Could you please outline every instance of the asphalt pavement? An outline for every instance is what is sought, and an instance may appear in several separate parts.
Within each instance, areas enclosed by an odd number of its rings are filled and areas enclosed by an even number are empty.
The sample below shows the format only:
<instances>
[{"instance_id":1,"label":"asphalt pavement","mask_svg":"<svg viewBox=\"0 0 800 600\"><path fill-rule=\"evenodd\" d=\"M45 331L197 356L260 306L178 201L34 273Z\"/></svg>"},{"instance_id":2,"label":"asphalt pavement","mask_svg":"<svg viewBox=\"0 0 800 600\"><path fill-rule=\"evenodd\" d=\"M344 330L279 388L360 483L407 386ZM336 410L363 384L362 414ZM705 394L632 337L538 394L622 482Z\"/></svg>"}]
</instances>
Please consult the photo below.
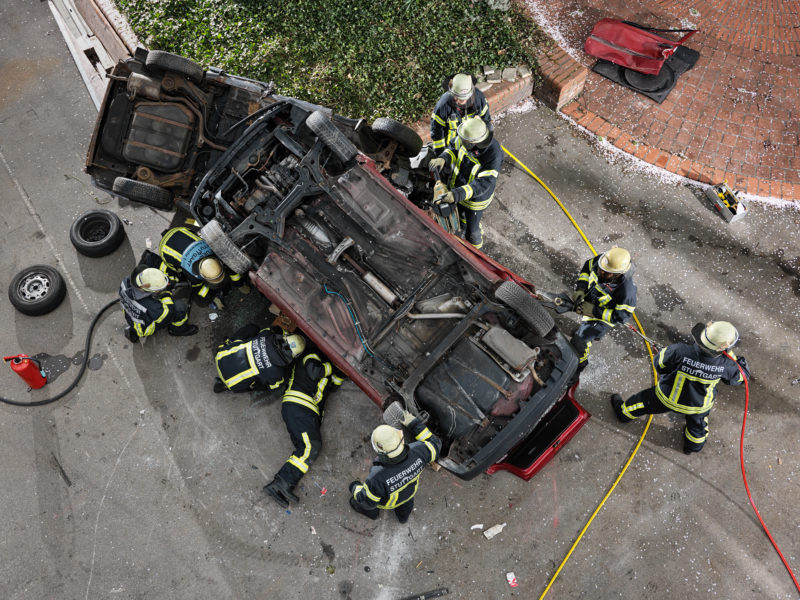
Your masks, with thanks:
<instances>
[{"instance_id":1,"label":"asphalt pavement","mask_svg":"<svg viewBox=\"0 0 800 600\"><path fill-rule=\"evenodd\" d=\"M0 407L2 530L0 597L12 599L245 598L393 600L442 588L458 599L537 598L636 446L645 421L619 426L607 401L610 392L634 393L653 381L644 344L630 332L620 328L595 345L576 397L593 418L530 483L503 472L464 483L444 470L424 472L413 515L404 526L388 514L375 523L349 510L347 483L366 474L372 457L368 435L381 418L378 409L349 381L331 397L323 426L325 448L298 490L301 502L286 512L260 492L291 451L276 394L213 395L212 347L241 323L268 319L266 304L256 293L234 294L221 312L197 305L190 318L202 331L190 339L160 335L135 348L123 338L121 311L111 309L97 324L87 374L68 397L41 408ZM629 248L636 264L637 314L647 335L665 343L687 338L693 324L710 319L730 319L742 334L737 353L748 358L753 374L744 450L750 489L763 517L792 567L800 568L798 487L800 342L798 211L753 202L748 217L728 225L698 190L633 168L622 159L608 156L548 109L534 106L497 120L496 137L554 190L599 253L614 244ZM98 309L115 298L118 286L150 239L154 243L174 216L113 198L91 187L82 167L97 112L46 4L15 1L0 4L0 226L3 230L0 283L5 288L15 273L32 264L56 265L67 281L67 300L48 316L25 317L4 301L0 306L0 346L4 354L40 355L54 376L42 390L31 391L6 367L0 369L2 396L24 401L44 399L64 389L77 373L87 328ZM744 490L738 457L745 391L721 386L706 448L696 457L681 453L682 422L671 414L657 415L625 475L562 570L547 598L797 598L797 591L753 513ZM497 197L485 216L488 253L546 290L568 289L590 250L550 195L508 159L503 166ZM94 259L77 255L68 238L73 218L98 206L112 210L124 220L127 238L111 256ZM481 531L504 522L503 532L488 540ZM568 316L560 318L569 332L578 324ZM515 572L519 587L509 587L508 572Z\"/></svg>"}]
</instances>

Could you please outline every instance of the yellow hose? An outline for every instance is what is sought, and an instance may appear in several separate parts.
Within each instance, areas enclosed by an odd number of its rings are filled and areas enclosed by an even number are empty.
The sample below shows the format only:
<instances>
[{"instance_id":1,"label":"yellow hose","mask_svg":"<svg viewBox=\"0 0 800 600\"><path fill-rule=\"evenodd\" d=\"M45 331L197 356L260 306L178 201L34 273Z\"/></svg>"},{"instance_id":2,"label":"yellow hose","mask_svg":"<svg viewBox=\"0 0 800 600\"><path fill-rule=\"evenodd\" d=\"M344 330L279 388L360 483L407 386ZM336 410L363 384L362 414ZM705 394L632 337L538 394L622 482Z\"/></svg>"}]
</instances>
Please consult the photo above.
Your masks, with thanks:
<instances>
[{"instance_id":1,"label":"yellow hose","mask_svg":"<svg viewBox=\"0 0 800 600\"><path fill-rule=\"evenodd\" d=\"M653 418L652 413L648 419L645 427L636 445L613 484L598 505L577 537L545 588L539 599L540 600L544 598L573 552L598 513L612 493L630 465L645 438ZM543 181L524 164L503 146L501 146L504 152L516 162L519 166L542 186L558 204L594 255L598 254L581 229L562 203ZM650 359L650 363L655 382L657 383L657 374L653 365L653 351L648 341L644 340ZM643 328L635 313L633 317L641 333L645 335Z\"/></svg>"}]
</instances>

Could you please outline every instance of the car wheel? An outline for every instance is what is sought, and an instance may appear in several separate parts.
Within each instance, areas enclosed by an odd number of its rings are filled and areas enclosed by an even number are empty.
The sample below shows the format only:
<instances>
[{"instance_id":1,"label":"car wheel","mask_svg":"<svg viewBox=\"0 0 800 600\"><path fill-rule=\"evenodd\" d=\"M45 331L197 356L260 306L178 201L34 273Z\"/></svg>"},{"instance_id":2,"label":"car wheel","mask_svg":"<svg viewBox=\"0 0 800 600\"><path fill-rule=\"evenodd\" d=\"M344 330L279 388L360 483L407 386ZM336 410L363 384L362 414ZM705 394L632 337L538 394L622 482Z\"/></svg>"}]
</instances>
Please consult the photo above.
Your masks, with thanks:
<instances>
[{"instance_id":1,"label":"car wheel","mask_svg":"<svg viewBox=\"0 0 800 600\"><path fill-rule=\"evenodd\" d=\"M109 210L98 209L88 211L79 216L73 223L70 230L70 241L79 253L91 257L100 257L108 255L118 248L126 235L121 221L117 215Z\"/></svg>"},{"instance_id":2,"label":"car wheel","mask_svg":"<svg viewBox=\"0 0 800 600\"><path fill-rule=\"evenodd\" d=\"M512 281L504 281L495 292L494 297L519 313L538 335L543 336L550 332L555 325L554 319L536 299L522 287Z\"/></svg>"},{"instance_id":3,"label":"car wheel","mask_svg":"<svg viewBox=\"0 0 800 600\"><path fill-rule=\"evenodd\" d=\"M371 127L374 132L382 136L398 143L401 155L408 157L416 156L421 150L423 143L419 135L411 128L393 119L385 117L382 117L375 120Z\"/></svg>"},{"instance_id":4,"label":"car wheel","mask_svg":"<svg viewBox=\"0 0 800 600\"><path fill-rule=\"evenodd\" d=\"M172 192L162 187L147 183L122 177L116 177L112 186L113 192L130 200L144 204L160 210L172 210L174 207Z\"/></svg>"},{"instance_id":5,"label":"car wheel","mask_svg":"<svg viewBox=\"0 0 800 600\"><path fill-rule=\"evenodd\" d=\"M175 72L199 84L204 78L205 72L202 66L187 58L166 52L155 50L150 50L146 58L145 64L148 69L152 69Z\"/></svg>"},{"instance_id":6,"label":"car wheel","mask_svg":"<svg viewBox=\"0 0 800 600\"><path fill-rule=\"evenodd\" d=\"M326 146L330 148L333 152L341 161L346 163L355 157L358 151L354 144L333 124L323 112L319 111L313 111L305 121L310 130L320 138Z\"/></svg>"},{"instance_id":7,"label":"car wheel","mask_svg":"<svg viewBox=\"0 0 800 600\"><path fill-rule=\"evenodd\" d=\"M237 274L241 274L247 272L251 267L251 262L248 256L238 248L223 230L218 221L213 220L208 223L200 230L199 235L208 245L217 257L229 268Z\"/></svg>"},{"instance_id":8,"label":"car wheel","mask_svg":"<svg viewBox=\"0 0 800 600\"><path fill-rule=\"evenodd\" d=\"M8 293L11 304L20 312L26 315L33 316L43 315L52 311L62 302L66 294L66 286L60 273L54 268L47 265L35 265L22 270L16 274L9 285Z\"/></svg>"}]
</instances>

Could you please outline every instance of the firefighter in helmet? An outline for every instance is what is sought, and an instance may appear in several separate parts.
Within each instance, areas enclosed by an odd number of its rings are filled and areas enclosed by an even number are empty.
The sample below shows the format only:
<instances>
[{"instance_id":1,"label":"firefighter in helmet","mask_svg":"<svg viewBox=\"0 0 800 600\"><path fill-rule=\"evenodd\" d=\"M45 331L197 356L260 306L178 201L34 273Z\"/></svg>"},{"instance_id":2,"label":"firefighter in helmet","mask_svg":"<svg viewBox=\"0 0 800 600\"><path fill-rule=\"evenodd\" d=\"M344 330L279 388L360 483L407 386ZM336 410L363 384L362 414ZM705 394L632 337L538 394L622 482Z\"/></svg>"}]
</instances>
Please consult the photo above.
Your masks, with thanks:
<instances>
[{"instance_id":1,"label":"firefighter in helmet","mask_svg":"<svg viewBox=\"0 0 800 600\"><path fill-rule=\"evenodd\" d=\"M326 400L331 391L342 384L343 378L335 369L327 358L319 352L311 351L299 358L293 365L289 382L282 398L281 413L295 451L278 471L271 482L262 489L270 496L285 509L291 501L298 502L294 489L318 456L322 447L321 427Z\"/></svg>"},{"instance_id":2,"label":"firefighter in helmet","mask_svg":"<svg viewBox=\"0 0 800 600\"><path fill-rule=\"evenodd\" d=\"M257 325L251 323L244 326L218 346L215 356L215 363L218 376L214 380L213 391L219 393L228 390L235 392L245 392L253 390L275 390L283 383L292 361L304 351L306 342L304 337L298 334L292 334L279 328L269 328L259 329Z\"/></svg>"},{"instance_id":3,"label":"firefighter in helmet","mask_svg":"<svg viewBox=\"0 0 800 600\"><path fill-rule=\"evenodd\" d=\"M570 342L579 356L578 374L586 367L592 343L602 338L616 325L630 320L635 309L637 293L632 277L634 269L629 252L623 248L615 247L586 261L579 275L572 299L575 312L583 315L581 323Z\"/></svg>"},{"instance_id":4,"label":"firefighter in helmet","mask_svg":"<svg viewBox=\"0 0 800 600\"><path fill-rule=\"evenodd\" d=\"M488 105L483 93L475 88L473 77L467 74L459 73L454 76L448 82L444 82L445 92L439 99L433 112L430 127L430 131L434 155L439 155L455 140L457 127L466 119L473 117L478 117L482 119L490 130L492 126Z\"/></svg>"},{"instance_id":5,"label":"firefighter in helmet","mask_svg":"<svg viewBox=\"0 0 800 600\"><path fill-rule=\"evenodd\" d=\"M434 202L457 203L462 237L478 249L483 246L483 230L480 222L483 214L493 200L498 176L503 159L503 154L500 144L493 137L492 131L480 117L469 117L458 126L454 142L446 148L440 157L432 159L429 163L430 170L439 169L444 181L437 181L434 187Z\"/></svg>"},{"instance_id":6,"label":"firefighter in helmet","mask_svg":"<svg viewBox=\"0 0 800 600\"><path fill-rule=\"evenodd\" d=\"M398 427L387 424L380 425L373 430L371 437L372 445L377 454L372 467L365 482L353 481L349 487L351 495L349 502L352 509L374 520L378 518L381 510L393 510L400 523L406 523L413 509L414 497L418 488L420 476L426 465L435 461L441 449L441 440L430 432L424 423L397 403L393 403L400 415ZM404 441L404 428L414 436L416 441L406 445ZM386 412L393 410L391 405Z\"/></svg>"},{"instance_id":7,"label":"firefighter in helmet","mask_svg":"<svg viewBox=\"0 0 800 600\"><path fill-rule=\"evenodd\" d=\"M715 400L717 384L721 381L728 385L740 385L750 378L749 365L744 357L736 358L731 349L738 341L739 335L735 327L727 321L710 321L696 324L692 330L693 344L681 343L673 344L661 350L654 359L654 366L658 375L658 385L643 390L624 401L620 394L612 394L610 401L615 414L620 422L627 423L643 415L672 411L685 417L683 452L689 454L701 451L708 437L708 417Z\"/></svg>"},{"instance_id":8,"label":"firefighter in helmet","mask_svg":"<svg viewBox=\"0 0 800 600\"><path fill-rule=\"evenodd\" d=\"M129 276L122 281L119 292L120 302L127 325L124 331L125 338L134 343L145 337L152 335L159 329L167 328L169 334L175 336L185 336L194 335L198 330L197 326L188 323L189 305L183 300L174 298L170 289L170 280L161 270L144 265L138 265Z\"/></svg>"}]
</instances>

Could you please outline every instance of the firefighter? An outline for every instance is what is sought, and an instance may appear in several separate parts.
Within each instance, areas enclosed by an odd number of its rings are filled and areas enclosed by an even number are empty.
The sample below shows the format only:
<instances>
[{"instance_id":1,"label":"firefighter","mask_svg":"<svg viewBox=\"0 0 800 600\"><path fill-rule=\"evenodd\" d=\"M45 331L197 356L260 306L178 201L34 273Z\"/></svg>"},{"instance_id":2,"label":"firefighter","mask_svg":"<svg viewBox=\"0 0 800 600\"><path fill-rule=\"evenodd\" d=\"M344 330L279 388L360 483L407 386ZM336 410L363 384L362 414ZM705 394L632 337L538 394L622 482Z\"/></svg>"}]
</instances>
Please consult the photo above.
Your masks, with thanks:
<instances>
[{"instance_id":1,"label":"firefighter","mask_svg":"<svg viewBox=\"0 0 800 600\"><path fill-rule=\"evenodd\" d=\"M484 95L480 90L475 89L472 76L465 74L456 74L450 81L446 91L440 98L435 106L430 125L430 132L434 154L438 156L455 140L457 128L463 120L472 117L479 117L484 120L488 128L492 128L489 108Z\"/></svg>"},{"instance_id":2,"label":"firefighter","mask_svg":"<svg viewBox=\"0 0 800 600\"><path fill-rule=\"evenodd\" d=\"M480 222L482 215L493 199L498 175L503 159L503 153L499 143L493 137L492 131L480 117L472 117L465 120L459 125L454 143L446 148L441 157L432 159L429 163L430 170L439 169L441 174L446 171L445 182L437 181L434 187L434 202L457 203L462 237L479 250L483 244L483 230Z\"/></svg>"},{"instance_id":3,"label":"firefighter","mask_svg":"<svg viewBox=\"0 0 800 600\"><path fill-rule=\"evenodd\" d=\"M341 386L343 379L324 356L317 352L308 352L294 363L288 385L283 394L281 413L295 451L278 471L271 482L262 489L284 508L289 507L289 501L299 501L293 490L319 455L322 447L321 427L326 399L333 386Z\"/></svg>"},{"instance_id":4,"label":"firefighter","mask_svg":"<svg viewBox=\"0 0 800 600\"><path fill-rule=\"evenodd\" d=\"M418 419L411 413L401 409L403 414L401 425L412 433L417 440L406 446L404 442L404 431L384 423L372 431L371 441L373 448L378 454L365 482L354 481L348 486L352 495L349 500L352 509L374 520L379 519L379 510L393 510L400 523L406 523L413 509L414 497L418 488L420 476L426 465L436 460L441 449L441 441Z\"/></svg>"},{"instance_id":5,"label":"firefighter","mask_svg":"<svg viewBox=\"0 0 800 600\"><path fill-rule=\"evenodd\" d=\"M139 264L130 275L122 281L119 292L120 301L127 325L123 333L130 342L135 343L140 339L154 334L158 330L166 327L171 336L188 336L196 334L198 330L197 326L188 323L189 311L188 304L183 300L175 299L169 290L170 282L166 275L158 269Z\"/></svg>"},{"instance_id":6,"label":"firefighter","mask_svg":"<svg viewBox=\"0 0 800 600\"><path fill-rule=\"evenodd\" d=\"M603 338L615 325L629 321L635 309L637 292L632 276L634 270L629 252L623 248L615 247L602 254L586 261L579 275L572 299L575 312L583 315L581 323L570 341L579 356L578 374L587 366L589 353L593 342Z\"/></svg>"},{"instance_id":7,"label":"firefighter","mask_svg":"<svg viewBox=\"0 0 800 600\"><path fill-rule=\"evenodd\" d=\"M162 238L159 244L160 268L173 280L185 279L190 283L196 299L214 301L219 309L223 307L221 297L232 285L242 287L242 292L248 291L240 274L228 272L215 256L205 241L186 227L175 227L162 232Z\"/></svg>"},{"instance_id":8,"label":"firefighter","mask_svg":"<svg viewBox=\"0 0 800 600\"><path fill-rule=\"evenodd\" d=\"M677 343L662 349L653 360L658 376L658 384L634 395L623 402L621 395L612 394L610 401L619 422L627 423L642 415L673 411L685 417L683 450L685 454L700 452L708 438L708 415L715 401L717 384L721 381L728 385L741 385L745 377L750 378L749 368L745 357L736 358L730 349L738 342L739 333L731 323L723 321L712 321L706 324L698 323L692 330L693 344ZM733 360L723 355L723 351L728 351Z\"/></svg>"},{"instance_id":9,"label":"firefighter","mask_svg":"<svg viewBox=\"0 0 800 600\"><path fill-rule=\"evenodd\" d=\"M228 390L235 392L245 392L253 390L273 390L279 388L283 382L293 359L301 354L305 348L305 338L297 334L291 334L281 329L274 330L269 328L259 329L257 325L251 323L244 326L218 346L215 358L217 374L213 387L215 394Z\"/></svg>"}]
</instances>

